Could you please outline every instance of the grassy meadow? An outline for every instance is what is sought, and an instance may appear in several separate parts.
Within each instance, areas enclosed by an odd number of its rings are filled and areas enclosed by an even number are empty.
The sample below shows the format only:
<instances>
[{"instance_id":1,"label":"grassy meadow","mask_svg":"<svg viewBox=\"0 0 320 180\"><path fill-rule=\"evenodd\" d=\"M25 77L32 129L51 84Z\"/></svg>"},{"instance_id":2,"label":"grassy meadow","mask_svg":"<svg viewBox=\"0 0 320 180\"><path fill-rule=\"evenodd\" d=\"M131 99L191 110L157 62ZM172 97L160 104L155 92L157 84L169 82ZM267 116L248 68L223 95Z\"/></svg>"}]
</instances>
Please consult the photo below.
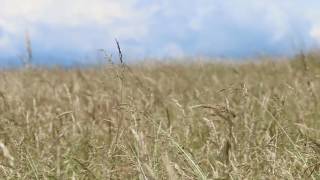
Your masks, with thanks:
<instances>
[{"instance_id":1,"label":"grassy meadow","mask_svg":"<svg viewBox=\"0 0 320 180\"><path fill-rule=\"evenodd\" d=\"M236 63L228 62L150 63L130 65L121 64L111 64L98 67L77 69L49 68L25 68L0 71L0 179L225 179L320 179L320 157L320 56L308 55L285 60L261 60Z\"/></svg>"}]
</instances>

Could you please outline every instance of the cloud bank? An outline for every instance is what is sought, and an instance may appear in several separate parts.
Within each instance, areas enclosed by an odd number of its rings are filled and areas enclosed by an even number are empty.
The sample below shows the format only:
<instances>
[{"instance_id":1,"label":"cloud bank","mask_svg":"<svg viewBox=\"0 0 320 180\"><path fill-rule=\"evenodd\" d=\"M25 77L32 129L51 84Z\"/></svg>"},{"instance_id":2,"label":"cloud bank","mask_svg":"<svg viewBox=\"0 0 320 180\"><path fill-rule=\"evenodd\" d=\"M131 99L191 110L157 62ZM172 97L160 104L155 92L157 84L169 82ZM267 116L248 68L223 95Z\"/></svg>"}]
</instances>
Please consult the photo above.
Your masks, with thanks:
<instances>
[{"instance_id":1,"label":"cloud bank","mask_svg":"<svg viewBox=\"0 0 320 180\"><path fill-rule=\"evenodd\" d=\"M299 0L284 0L280 1L274 0L200 0L196 1L184 0L100 0L1 0L0 13L0 57L13 57L23 53L24 45L24 34L27 29L31 36L35 55L40 57L53 56L66 59L79 58L93 53L98 49L104 48L110 52L115 48L114 39L118 37L127 55L134 58L180 56L220 56L241 57L262 54L276 55L281 54L289 54L300 48L306 49L320 44L320 14L318 10L320 6L320 1L312 0L307 0L303 2Z\"/></svg>"}]
</instances>

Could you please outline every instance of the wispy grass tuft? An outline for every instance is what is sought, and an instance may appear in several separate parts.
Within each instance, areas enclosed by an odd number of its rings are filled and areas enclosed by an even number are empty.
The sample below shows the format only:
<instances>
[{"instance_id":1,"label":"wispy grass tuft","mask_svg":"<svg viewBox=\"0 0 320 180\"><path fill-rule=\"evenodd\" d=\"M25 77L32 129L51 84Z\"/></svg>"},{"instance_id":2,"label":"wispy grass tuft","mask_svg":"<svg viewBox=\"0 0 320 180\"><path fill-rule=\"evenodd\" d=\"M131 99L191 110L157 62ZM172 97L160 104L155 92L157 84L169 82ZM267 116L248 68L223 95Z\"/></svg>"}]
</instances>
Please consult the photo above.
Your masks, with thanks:
<instances>
[{"instance_id":1,"label":"wispy grass tuft","mask_svg":"<svg viewBox=\"0 0 320 180\"><path fill-rule=\"evenodd\" d=\"M127 65L121 51L120 44L116 41L119 53L119 62L113 60L111 56L105 56L108 63L102 67L64 70L59 68L51 69L34 68L18 70L8 70L1 72L0 84L0 179L318 179L320 175L319 171L320 143L319 99L320 85L320 58L313 55L304 55L291 60L232 63L213 62L163 63Z\"/></svg>"}]
</instances>

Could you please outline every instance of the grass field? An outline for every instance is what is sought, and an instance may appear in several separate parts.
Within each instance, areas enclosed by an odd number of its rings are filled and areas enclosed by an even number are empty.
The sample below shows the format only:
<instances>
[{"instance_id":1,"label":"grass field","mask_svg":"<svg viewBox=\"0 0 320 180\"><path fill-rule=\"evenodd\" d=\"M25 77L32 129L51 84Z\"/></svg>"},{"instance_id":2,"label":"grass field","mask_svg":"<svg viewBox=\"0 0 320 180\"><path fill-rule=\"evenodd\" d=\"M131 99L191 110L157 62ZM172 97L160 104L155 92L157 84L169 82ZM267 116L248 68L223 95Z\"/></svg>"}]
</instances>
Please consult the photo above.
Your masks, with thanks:
<instances>
[{"instance_id":1,"label":"grass field","mask_svg":"<svg viewBox=\"0 0 320 180\"><path fill-rule=\"evenodd\" d=\"M265 60L237 63L206 62L174 63L153 63L127 66L123 64L117 64L85 69L33 68L0 71L0 177L8 179L319 179L320 156L320 105L320 57L311 55L288 60Z\"/></svg>"}]
</instances>

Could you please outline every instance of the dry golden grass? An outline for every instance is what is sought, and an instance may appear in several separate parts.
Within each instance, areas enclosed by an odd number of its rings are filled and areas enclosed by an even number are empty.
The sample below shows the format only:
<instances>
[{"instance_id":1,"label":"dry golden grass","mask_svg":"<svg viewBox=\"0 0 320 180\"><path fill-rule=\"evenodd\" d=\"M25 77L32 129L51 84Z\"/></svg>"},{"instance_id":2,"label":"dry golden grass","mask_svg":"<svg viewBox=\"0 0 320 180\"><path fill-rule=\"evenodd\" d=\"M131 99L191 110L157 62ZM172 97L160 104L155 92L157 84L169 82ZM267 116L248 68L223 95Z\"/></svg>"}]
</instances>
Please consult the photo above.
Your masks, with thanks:
<instances>
[{"instance_id":1,"label":"dry golden grass","mask_svg":"<svg viewBox=\"0 0 320 180\"><path fill-rule=\"evenodd\" d=\"M319 168L320 144L319 138L320 118L319 104L320 80L320 61L311 56L304 61L300 58L289 61L265 61L254 63L230 64L216 63L156 64L127 66L117 65L77 70L49 69L36 68L15 70L2 70L0 74L0 177L8 179L297 179L320 178Z\"/></svg>"}]
</instances>

